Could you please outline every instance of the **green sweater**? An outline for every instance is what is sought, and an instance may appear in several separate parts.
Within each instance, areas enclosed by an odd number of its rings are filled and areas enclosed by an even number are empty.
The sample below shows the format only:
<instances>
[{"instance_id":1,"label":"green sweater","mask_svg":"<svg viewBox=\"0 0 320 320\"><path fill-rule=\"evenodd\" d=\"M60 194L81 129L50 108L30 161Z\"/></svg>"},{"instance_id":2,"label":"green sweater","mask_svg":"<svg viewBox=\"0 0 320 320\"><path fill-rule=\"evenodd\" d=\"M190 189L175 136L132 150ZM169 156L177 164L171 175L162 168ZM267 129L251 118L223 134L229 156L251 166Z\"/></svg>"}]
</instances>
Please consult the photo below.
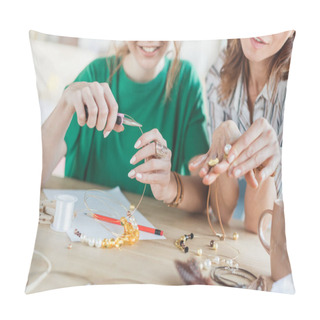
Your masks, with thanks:
<instances>
[{"instance_id":1,"label":"green sweater","mask_svg":"<svg viewBox=\"0 0 320 320\"><path fill-rule=\"evenodd\" d=\"M205 115L200 82L196 73L191 64L185 61L181 61L181 69L170 94L170 98L165 101L165 86L167 73L172 60L166 59L164 67L156 78L146 83L137 83L128 78L122 66L115 74L109 84L113 94L119 106L119 112L127 114L143 125L142 130L146 132L154 128L158 129L166 141L172 152L172 170L182 174L189 174L188 167L188 161L195 155L207 152L209 148L205 122ZM103 138L103 132L86 126L80 127L77 122L77 117L75 113L65 136L67 148L65 171L66 176L110 187L118 186L123 190L141 194L144 185L135 180L128 177L129 171L135 167L129 161L136 151L134 145L142 133L136 127L124 126L125 130L120 133L112 131L107 138ZM90 63L78 76L74 82L108 82L110 71L110 66L116 66L116 60L114 56L107 58L99 58ZM146 195L152 196L151 187L147 186Z\"/></svg>"}]
</instances>

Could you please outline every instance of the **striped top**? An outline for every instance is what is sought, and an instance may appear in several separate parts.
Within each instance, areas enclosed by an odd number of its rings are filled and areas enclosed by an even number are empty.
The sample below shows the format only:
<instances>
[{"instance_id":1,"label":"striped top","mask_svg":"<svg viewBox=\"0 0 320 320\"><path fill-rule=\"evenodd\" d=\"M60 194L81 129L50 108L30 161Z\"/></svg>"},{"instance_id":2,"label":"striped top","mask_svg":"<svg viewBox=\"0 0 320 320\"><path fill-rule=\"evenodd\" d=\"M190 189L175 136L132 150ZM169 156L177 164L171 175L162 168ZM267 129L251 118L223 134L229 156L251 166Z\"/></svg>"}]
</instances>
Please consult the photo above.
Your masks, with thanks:
<instances>
[{"instance_id":1,"label":"striped top","mask_svg":"<svg viewBox=\"0 0 320 320\"><path fill-rule=\"evenodd\" d=\"M213 132L223 121L232 120L236 123L241 133L243 133L251 126L250 113L248 103L247 91L245 89L243 76L239 77L236 88L230 96L228 100L221 102L219 98L218 89L220 82L220 71L223 65L224 57L224 50L220 55L216 64L211 67L206 78L206 86L208 102L209 121L208 126L211 138ZM275 97L274 102L271 101L272 91L272 86L266 84L257 97L254 106L253 121L263 117L271 124L277 134L281 152L282 151L283 133L283 127L284 107L286 92L287 81L280 81L278 85ZM282 192L281 171L281 159L280 164L277 169L275 180L278 197L281 197Z\"/></svg>"}]
</instances>

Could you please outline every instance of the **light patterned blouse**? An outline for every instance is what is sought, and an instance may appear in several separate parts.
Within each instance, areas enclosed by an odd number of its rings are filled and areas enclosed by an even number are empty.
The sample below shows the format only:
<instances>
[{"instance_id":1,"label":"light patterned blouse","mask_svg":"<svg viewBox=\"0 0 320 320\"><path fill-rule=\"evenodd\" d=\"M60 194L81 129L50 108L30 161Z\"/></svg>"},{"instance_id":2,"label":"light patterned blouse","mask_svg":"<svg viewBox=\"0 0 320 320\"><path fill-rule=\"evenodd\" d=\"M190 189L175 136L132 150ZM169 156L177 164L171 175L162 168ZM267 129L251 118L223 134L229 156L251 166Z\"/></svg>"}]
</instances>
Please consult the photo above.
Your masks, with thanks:
<instances>
[{"instance_id":1,"label":"light patterned blouse","mask_svg":"<svg viewBox=\"0 0 320 320\"><path fill-rule=\"evenodd\" d=\"M211 67L206 78L206 87L208 102L209 121L208 126L211 138L213 132L223 121L232 120L236 123L241 133L243 133L251 126L250 113L248 105L248 99L244 84L243 77L240 76L235 89L228 100L221 102L219 100L218 88L220 83L220 71L223 65L224 57L224 50L220 55L216 64ZM283 133L283 127L284 107L286 92L287 81L280 81L277 87L277 91L275 97L274 102L271 101L272 91L272 86L266 84L256 99L254 106L253 121L263 117L271 124L277 134L280 147L282 151ZM275 180L278 197L281 197L282 193L281 170L281 160L276 172Z\"/></svg>"}]
</instances>

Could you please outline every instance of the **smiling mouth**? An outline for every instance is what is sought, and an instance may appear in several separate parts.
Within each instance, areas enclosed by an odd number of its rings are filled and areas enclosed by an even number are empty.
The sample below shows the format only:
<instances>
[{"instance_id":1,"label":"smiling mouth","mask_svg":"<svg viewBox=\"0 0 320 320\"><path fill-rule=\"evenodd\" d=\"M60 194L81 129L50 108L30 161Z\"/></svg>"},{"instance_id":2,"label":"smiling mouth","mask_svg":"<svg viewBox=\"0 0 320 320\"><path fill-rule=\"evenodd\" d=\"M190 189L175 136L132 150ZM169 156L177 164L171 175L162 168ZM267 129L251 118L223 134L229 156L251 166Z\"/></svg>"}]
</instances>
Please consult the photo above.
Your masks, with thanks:
<instances>
[{"instance_id":1,"label":"smiling mouth","mask_svg":"<svg viewBox=\"0 0 320 320\"><path fill-rule=\"evenodd\" d=\"M268 44L262 40L262 39L258 37L254 37L253 39L259 43L264 44Z\"/></svg>"},{"instance_id":2,"label":"smiling mouth","mask_svg":"<svg viewBox=\"0 0 320 320\"><path fill-rule=\"evenodd\" d=\"M147 53L153 53L161 47L154 47L156 46L151 47L143 46L139 46L140 49Z\"/></svg>"}]
</instances>

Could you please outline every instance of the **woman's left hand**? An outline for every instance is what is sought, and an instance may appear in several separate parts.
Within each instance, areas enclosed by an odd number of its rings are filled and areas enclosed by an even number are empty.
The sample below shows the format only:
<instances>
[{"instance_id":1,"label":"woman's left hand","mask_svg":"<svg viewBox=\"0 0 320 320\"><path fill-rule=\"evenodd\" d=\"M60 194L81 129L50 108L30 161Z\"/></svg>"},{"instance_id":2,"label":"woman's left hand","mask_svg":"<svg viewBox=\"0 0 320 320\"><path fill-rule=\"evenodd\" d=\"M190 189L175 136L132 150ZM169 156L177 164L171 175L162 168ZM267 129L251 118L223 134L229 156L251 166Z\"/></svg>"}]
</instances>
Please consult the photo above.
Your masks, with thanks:
<instances>
[{"instance_id":1,"label":"woman's left hand","mask_svg":"<svg viewBox=\"0 0 320 320\"><path fill-rule=\"evenodd\" d=\"M229 176L237 178L248 173L251 170L260 167L257 178L260 183L270 176L274 173L280 161L280 148L276 132L266 119L260 118L253 122L251 126L232 146L227 159L230 165L229 172Z\"/></svg>"},{"instance_id":2,"label":"woman's left hand","mask_svg":"<svg viewBox=\"0 0 320 320\"><path fill-rule=\"evenodd\" d=\"M139 165L129 172L128 176L133 179L133 178L142 183L150 184L154 197L158 200L167 200L171 189L169 186L172 181L171 172L171 151L167 147L167 142L156 128L143 134L137 141L134 146L138 150L133 156L129 162L134 165L145 159L145 162ZM173 187L171 192L175 192L175 188Z\"/></svg>"}]
</instances>

